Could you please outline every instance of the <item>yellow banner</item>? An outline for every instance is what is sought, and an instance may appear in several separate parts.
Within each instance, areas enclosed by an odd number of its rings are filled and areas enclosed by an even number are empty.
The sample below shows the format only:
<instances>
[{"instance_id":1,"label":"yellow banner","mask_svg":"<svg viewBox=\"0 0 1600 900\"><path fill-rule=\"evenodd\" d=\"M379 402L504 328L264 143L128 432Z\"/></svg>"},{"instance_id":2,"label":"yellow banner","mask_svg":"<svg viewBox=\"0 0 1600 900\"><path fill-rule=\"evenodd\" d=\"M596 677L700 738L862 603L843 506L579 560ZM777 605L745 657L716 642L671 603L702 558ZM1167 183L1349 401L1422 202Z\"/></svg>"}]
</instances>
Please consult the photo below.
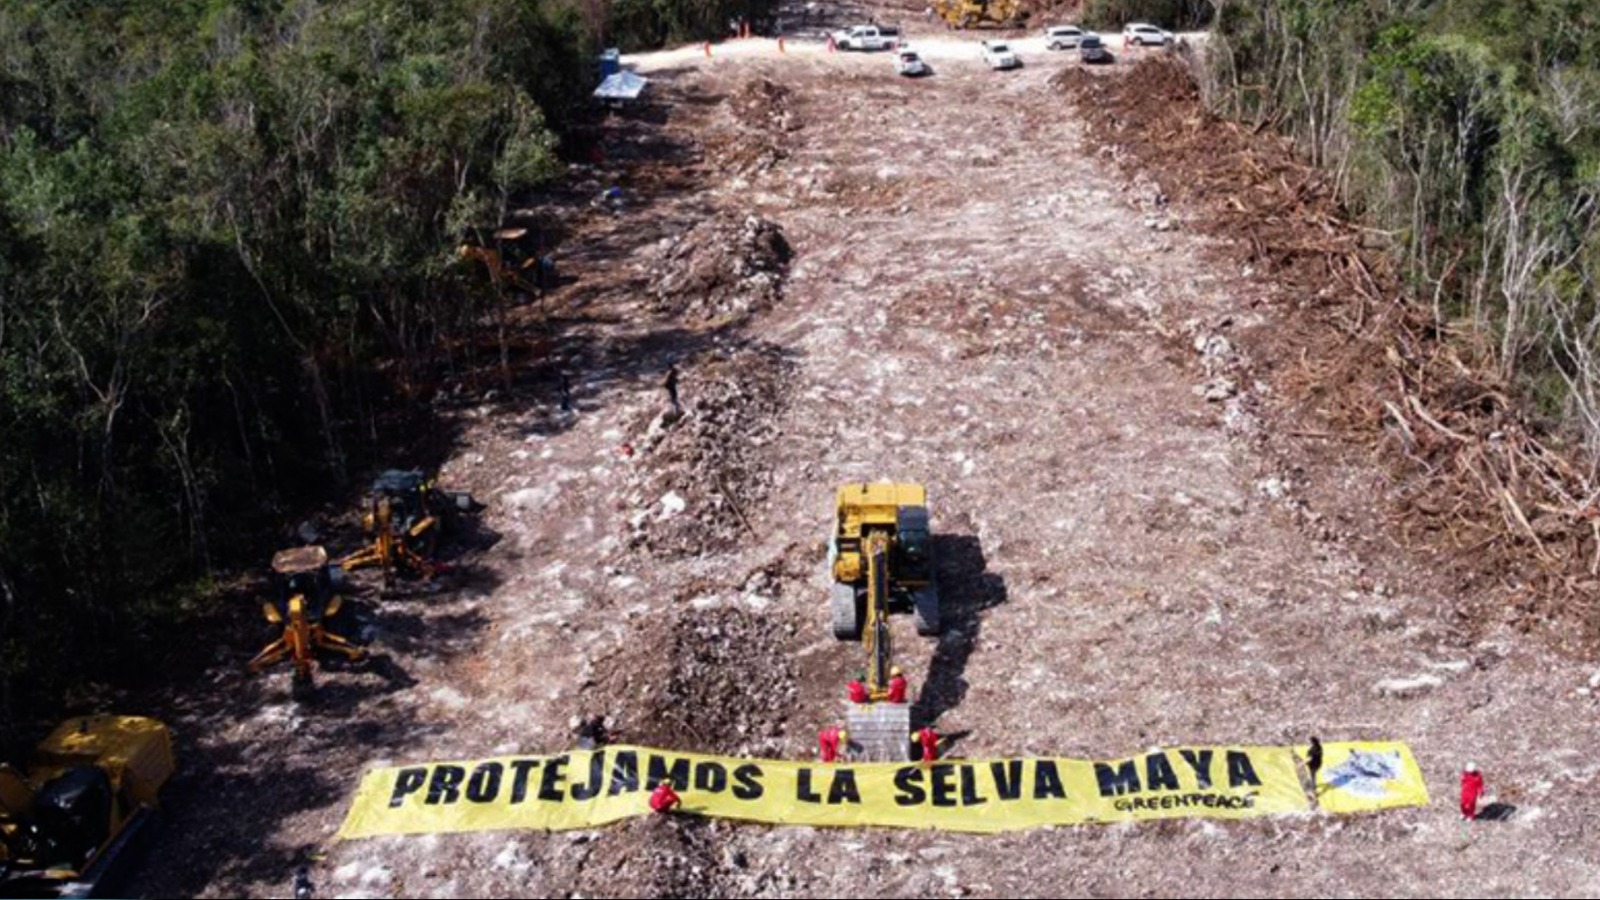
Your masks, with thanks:
<instances>
[{"instance_id":1,"label":"yellow banner","mask_svg":"<svg viewBox=\"0 0 1600 900\"><path fill-rule=\"evenodd\" d=\"M683 813L767 823L820 826L884 826L987 833L1056 825L1192 817L1236 819L1309 810L1292 748L1248 746L1169 749L1111 761L1064 759L950 760L931 764L830 764L726 758L626 746L613 746L546 757L513 757L376 769L365 775L339 834L341 838L514 829L557 830L590 828L648 812L648 792L665 780L681 795Z\"/></svg>"},{"instance_id":2,"label":"yellow banner","mask_svg":"<svg viewBox=\"0 0 1600 900\"><path fill-rule=\"evenodd\" d=\"M1399 742L1330 742L1324 744L1323 766L1317 776L1316 792L1319 806L1329 812L1339 814L1367 812L1389 808L1427 805L1429 797L1422 774L1408 746Z\"/></svg>"}]
</instances>

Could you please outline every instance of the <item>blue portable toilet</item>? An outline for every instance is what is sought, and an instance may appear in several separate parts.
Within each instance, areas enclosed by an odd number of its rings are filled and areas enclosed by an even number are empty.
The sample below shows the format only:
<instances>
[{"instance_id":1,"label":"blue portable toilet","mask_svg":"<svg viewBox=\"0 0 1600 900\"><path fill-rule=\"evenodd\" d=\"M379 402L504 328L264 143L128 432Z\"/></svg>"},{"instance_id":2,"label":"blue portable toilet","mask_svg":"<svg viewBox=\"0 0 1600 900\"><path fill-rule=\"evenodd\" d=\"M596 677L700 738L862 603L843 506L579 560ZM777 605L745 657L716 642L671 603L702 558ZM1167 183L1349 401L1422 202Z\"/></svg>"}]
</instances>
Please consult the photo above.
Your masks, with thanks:
<instances>
[{"instance_id":1,"label":"blue portable toilet","mask_svg":"<svg viewBox=\"0 0 1600 900\"><path fill-rule=\"evenodd\" d=\"M620 50L616 48L608 48L599 55L599 70L600 80L603 81L610 76L616 74L620 71Z\"/></svg>"}]
</instances>

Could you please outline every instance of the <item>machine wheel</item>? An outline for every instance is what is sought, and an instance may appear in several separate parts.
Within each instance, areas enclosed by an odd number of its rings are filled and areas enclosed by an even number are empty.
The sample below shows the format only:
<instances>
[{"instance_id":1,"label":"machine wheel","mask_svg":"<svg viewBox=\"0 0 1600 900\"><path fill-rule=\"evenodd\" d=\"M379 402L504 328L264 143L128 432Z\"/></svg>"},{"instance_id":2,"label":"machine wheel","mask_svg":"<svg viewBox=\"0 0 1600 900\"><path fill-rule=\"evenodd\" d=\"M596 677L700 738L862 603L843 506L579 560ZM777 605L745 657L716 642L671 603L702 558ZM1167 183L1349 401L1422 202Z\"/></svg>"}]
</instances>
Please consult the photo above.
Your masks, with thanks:
<instances>
[{"instance_id":1,"label":"machine wheel","mask_svg":"<svg viewBox=\"0 0 1600 900\"><path fill-rule=\"evenodd\" d=\"M834 583L832 587L831 600L832 627L834 636L840 640L856 640L860 638L862 625L862 611L857 595L857 591L853 585Z\"/></svg>"},{"instance_id":2,"label":"machine wheel","mask_svg":"<svg viewBox=\"0 0 1600 900\"><path fill-rule=\"evenodd\" d=\"M913 610L916 629L919 635L927 637L939 636L943 631L937 586L931 585L915 592L913 600Z\"/></svg>"}]
</instances>

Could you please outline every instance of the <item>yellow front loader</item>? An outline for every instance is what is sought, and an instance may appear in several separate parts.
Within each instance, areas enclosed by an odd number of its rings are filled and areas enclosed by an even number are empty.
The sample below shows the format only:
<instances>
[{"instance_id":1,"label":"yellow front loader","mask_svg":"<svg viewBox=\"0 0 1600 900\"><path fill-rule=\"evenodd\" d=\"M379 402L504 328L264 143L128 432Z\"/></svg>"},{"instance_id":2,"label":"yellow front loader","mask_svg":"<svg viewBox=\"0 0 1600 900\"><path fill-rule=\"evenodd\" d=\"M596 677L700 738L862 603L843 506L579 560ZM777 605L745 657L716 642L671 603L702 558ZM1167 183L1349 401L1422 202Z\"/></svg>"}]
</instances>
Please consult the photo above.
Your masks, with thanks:
<instances>
[{"instance_id":1,"label":"yellow front loader","mask_svg":"<svg viewBox=\"0 0 1600 900\"><path fill-rule=\"evenodd\" d=\"M1024 27L1031 11L1027 0L935 0L934 9L950 28L970 29L987 25L1008 28Z\"/></svg>"},{"instance_id":2,"label":"yellow front loader","mask_svg":"<svg viewBox=\"0 0 1600 900\"><path fill-rule=\"evenodd\" d=\"M0 897L90 897L115 889L151 831L160 792L177 768L167 727L157 720L132 716L100 715L68 719L39 744L27 771L0 764Z\"/></svg>"}]
</instances>

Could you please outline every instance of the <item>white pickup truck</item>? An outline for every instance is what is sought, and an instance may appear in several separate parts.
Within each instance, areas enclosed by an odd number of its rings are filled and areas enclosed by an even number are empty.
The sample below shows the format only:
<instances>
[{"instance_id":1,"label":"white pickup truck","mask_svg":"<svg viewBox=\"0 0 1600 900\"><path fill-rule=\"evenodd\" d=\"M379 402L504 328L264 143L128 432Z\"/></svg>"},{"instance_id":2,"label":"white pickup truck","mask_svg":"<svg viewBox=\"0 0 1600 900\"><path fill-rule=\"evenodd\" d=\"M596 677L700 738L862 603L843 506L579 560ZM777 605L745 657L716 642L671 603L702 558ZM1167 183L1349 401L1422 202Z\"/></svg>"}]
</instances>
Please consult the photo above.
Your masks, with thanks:
<instances>
[{"instance_id":1,"label":"white pickup truck","mask_svg":"<svg viewBox=\"0 0 1600 900\"><path fill-rule=\"evenodd\" d=\"M892 49L897 43L899 36L898 29L884 28L870 26L857 26L834 32L832 36L835 45L838 50L878 51Z\"/></svg>"}]
</instances>

